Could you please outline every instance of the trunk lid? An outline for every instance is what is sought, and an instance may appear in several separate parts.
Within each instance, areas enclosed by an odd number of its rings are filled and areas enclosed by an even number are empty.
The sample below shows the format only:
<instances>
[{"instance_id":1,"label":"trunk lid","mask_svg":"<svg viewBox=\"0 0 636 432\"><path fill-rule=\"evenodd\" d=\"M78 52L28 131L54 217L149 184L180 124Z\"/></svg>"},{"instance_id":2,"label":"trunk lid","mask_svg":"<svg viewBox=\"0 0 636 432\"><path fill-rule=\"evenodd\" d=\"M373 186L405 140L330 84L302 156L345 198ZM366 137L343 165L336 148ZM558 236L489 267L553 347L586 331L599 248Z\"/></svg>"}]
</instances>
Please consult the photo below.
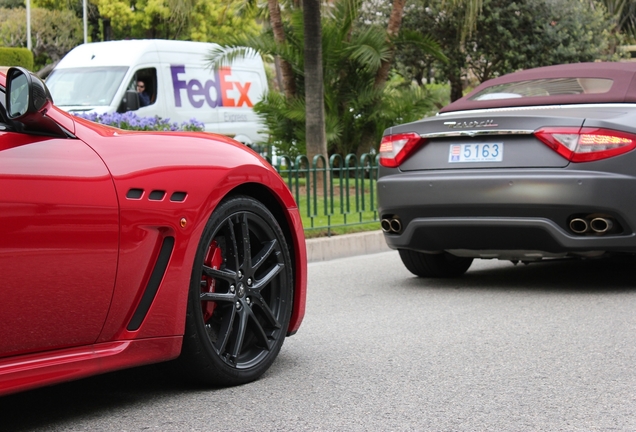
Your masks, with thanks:
<instances>
[{"instance_id":1,"label":"trunk lid","mask_svg":"<svg viewBox=\"0 0 636 432\"><path fill-rule=\"evenodd\" d=\"M544 127L581 127L589 116L597 120L615 119L631 110L625 106L596 107L588 105L584 107L576 106L562 106L495 109L443 114L420 121L394 127L387 132L391 134L414 132L426 139L426 143L422 146L400 165L401 171L453 169L542 168L556 168L568 166L569 162L534 136L534 131Z\"/></svg>"}]
</instances>

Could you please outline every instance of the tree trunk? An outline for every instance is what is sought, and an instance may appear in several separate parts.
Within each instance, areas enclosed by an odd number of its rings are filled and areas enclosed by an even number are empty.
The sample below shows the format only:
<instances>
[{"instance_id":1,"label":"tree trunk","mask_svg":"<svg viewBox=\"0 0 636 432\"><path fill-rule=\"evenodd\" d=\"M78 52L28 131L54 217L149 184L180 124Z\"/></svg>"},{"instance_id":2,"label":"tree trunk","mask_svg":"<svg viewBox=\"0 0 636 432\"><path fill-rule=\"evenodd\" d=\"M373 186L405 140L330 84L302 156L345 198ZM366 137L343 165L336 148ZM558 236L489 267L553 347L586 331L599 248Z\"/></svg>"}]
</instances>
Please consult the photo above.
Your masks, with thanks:
<instances>
[{"instance_id":1,"label":"tree trunk","mask_svg":"<svg viewBox=\"0 0 636 432\"><path fill-rule=\"evenodd\" d=\"M315 155L323 155L327 162L327 149L325 125L324 94L324 87L322 57L322 41L320 0L303 0L304 40L305 103L306 117L306 151L310 165ZM321 187L326 177L318 176L316 187Z\"/></svg>"},{"instance_id":2,"label":"tree trunk","mask_svg":"<svg viewBox=\"0 0 636 432\"><path fill-rule=\"evenodd\" d=\"M272 27L274 38L277 44L281 45L285 44L286 39L285 37L281 13L278 0L268 0L268 5L270 17L270 23ZM280 59L280 68L284 94L288 100L292 99L296 94L296 90L294 76L292 67L285 59Z\"/></svg>"},{"instance_id":3,"label":"tree trunk","mask_svg":"<svg viewBox=\"0 0 636 432\"><path fill-rule=\"evenodd\" d=\"M387 27L387 36L391 39L398 35L401 25L404 7L407 0L394 0L391 13ZM391 42L391 50L389 58L382 61L381 65L376 75L375 83L375 87L378 88L384 85L388 77L388 75L393 59L394 50Z\"/></svg>"},{"instance_id":4,"label":"tree trunk","mask_svg":"<svg viewBox=\"0 0 636 432\"><path fill-rule=\"evenodd\" d=\"M462 70L458 69L450 72L448 77L450 84L450 101L453 102L457 100L463 96L463 85L461 75L461 71Z\"/></svg>"}]
</instances>

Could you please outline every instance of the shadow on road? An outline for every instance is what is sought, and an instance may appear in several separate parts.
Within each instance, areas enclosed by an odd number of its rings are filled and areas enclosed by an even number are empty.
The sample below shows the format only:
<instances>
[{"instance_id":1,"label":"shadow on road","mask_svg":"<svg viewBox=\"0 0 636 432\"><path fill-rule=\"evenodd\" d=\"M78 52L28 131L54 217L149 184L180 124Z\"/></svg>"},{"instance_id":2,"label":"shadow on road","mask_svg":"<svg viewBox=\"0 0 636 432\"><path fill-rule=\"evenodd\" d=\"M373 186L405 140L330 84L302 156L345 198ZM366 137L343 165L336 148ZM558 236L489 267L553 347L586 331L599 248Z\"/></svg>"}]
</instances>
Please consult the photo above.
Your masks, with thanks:
<instances>
[{"instance_id":1,"label":"shadow on road","mask_svg":"<svg viewBox=\"0 0 636 432\"><path fill-rule=\"evenodd\" d=\"M636 259L629 257L618 257L607 259L569 260L548 260L526 264L520 263L516 265L502 262L498 267L487 267L478 264L480 260L476 260L466 274L460 278L446 279L434 279L416 278L410 279L404 284L410 287L458 288L500 290L515 290L569 292L627 292L636 290Z\"/></svg>"},{"instance_id":2,"label":"shadow on road","mask_svg":"<svg viewBox=\"0 0 636 432\"><path fill-rule=\"evenodd\" d=\"M71 430L73 419L98 417L117 411L125 412L126 408L132 408L139 404L147 404L154 399L171 398L180 393L200 391L199 387L189 386L172 373L168 364L157 364L109 373L71 382L0 397L0 430L13 432L37 430Z\"/></svg>"}]
</instances>

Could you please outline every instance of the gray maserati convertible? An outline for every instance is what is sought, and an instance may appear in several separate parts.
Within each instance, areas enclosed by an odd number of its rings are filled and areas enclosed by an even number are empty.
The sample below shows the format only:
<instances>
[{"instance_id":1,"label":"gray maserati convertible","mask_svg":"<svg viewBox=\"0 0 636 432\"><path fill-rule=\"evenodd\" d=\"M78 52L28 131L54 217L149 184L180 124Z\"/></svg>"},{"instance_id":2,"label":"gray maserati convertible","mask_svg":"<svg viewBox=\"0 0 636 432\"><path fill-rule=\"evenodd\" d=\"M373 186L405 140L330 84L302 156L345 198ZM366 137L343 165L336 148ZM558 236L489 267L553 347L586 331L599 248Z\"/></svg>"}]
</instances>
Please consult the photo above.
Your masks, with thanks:
<instances>
[{"instance_id":1,"label":"gray maserati convertible","mask_svg":"<svg viewBox=\"0 0 636 432\"><path fill-rule=\"evenodd\" d=\"M378 199L381 224L387 244L398 251L407 269L420 277L452 277L465 273L475 258L511 260L524 262L563 257L595 258L615 254L636 254L636 86L636 63L583 63L543 67L509 74L484 82L467 95L442 109L438 115L419 121L392 127L386 130L380 146L380 177L378 183Z\"/></svg>"}]
</instances>

